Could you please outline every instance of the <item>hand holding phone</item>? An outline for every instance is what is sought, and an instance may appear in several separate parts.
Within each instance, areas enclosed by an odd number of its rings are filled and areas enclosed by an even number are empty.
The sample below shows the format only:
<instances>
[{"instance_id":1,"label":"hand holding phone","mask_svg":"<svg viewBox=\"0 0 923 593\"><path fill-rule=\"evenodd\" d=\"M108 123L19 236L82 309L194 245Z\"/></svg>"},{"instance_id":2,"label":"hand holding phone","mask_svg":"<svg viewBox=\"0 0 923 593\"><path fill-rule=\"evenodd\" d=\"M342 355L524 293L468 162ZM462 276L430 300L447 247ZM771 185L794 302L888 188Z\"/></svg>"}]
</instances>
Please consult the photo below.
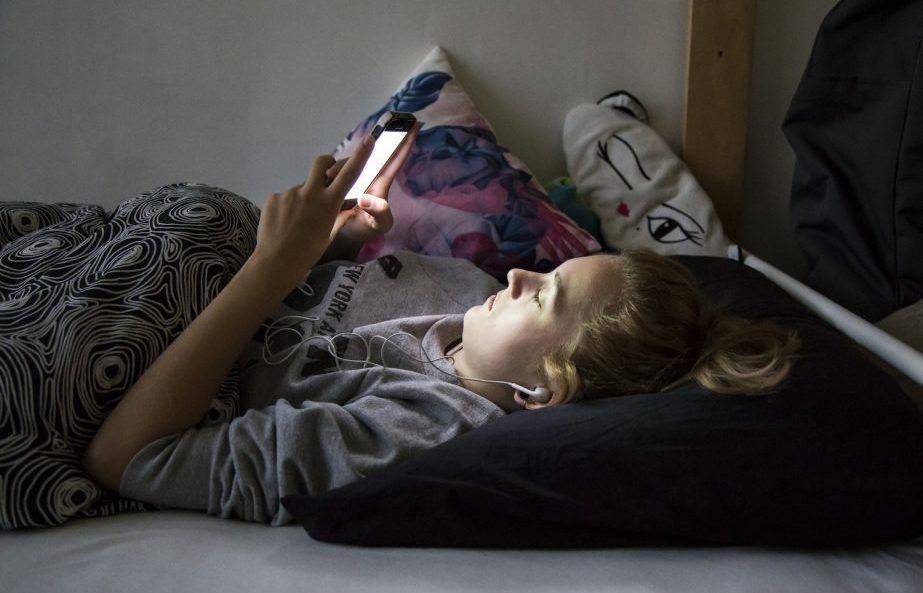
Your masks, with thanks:
<instances>
[{"instance_id":1,"label":"hand holding phone","mask_svg":"<svg viewBox=\"0 0 923 593\"><path fill-rule=\"evenodd\" d=\"M416 123L416 118L410 113L391 111L380 117L370 134L376 139L373 151L356 181L346 194L343 205L344 209L354 207L362 194L366 193L375 180L392 159L405 138L413 129Z\"/></svg>"}]
</instances>

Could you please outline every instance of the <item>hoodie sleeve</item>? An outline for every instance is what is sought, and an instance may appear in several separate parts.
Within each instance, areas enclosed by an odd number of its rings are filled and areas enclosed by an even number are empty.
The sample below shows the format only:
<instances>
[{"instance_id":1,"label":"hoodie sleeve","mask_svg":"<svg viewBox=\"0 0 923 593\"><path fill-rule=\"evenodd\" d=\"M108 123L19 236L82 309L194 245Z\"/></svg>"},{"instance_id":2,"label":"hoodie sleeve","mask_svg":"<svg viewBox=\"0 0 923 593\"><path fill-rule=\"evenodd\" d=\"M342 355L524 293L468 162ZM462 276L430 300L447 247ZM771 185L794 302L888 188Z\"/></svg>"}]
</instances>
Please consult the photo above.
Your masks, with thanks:
<instances>
[{"instance_id":1,"label":"hoodie sleeve","mask_svg":"<svg viewBox=\"0 0 923 593\"><path fill-rule=\"evenodd\" d=\"M200 510L223 517L281 525L293 520L279 502L283 496L299 493L315 494L350 483L372 472L401 461L503 415L498 406L456 385L398 369L368 369L319 375L310 388L351 394L343 404L307 400L296 406L283 399L261 410L252 410L226 424L191 429L153 441L134 456L122 476L120 495L164 506Z\"/></svg>"}]
</instances>

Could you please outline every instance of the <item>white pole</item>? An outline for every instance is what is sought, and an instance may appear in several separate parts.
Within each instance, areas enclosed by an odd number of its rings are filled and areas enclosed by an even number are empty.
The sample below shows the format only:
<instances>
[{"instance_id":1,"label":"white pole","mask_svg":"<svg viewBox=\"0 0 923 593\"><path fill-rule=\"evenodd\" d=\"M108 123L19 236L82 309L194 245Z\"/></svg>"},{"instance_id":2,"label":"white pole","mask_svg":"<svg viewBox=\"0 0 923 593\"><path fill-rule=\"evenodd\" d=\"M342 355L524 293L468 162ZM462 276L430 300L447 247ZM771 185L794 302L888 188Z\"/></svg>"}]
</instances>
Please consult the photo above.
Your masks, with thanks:
<instances>
[{"instance_id":1,"label":"white pole","mask_svg":"<svg viewBox=\"0 0 923 593\"><path fill-rule=\"evenodd\" d=\"M745 252L743 263L759 271L826 321L900 371L923 387L923 354L875 326L833 301L752 254Z\"/></svg>"}]
</instances>

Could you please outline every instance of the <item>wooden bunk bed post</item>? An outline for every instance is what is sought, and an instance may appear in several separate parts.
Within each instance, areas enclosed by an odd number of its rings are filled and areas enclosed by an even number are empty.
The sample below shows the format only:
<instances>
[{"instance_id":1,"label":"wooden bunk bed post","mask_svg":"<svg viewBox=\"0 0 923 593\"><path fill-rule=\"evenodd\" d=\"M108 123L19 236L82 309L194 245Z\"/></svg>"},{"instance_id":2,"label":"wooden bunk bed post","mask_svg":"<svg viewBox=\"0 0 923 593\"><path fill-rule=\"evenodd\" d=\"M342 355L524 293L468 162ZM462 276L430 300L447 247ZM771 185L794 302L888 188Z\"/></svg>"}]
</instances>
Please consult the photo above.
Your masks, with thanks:
<instances>
[{"instance_id":1,"label":"wooden bunk bed post","mask_svg":"<svg viewBox=\"0 0 923 593\"><path fill-rule=\"evenodd\" d=\"M684 111L682 157L707 194L711 197L726 234L732 241L740 242L741 223L744 194L744 169L756 0L690 0L689 26Z\"/></svg>"}]
</instances>

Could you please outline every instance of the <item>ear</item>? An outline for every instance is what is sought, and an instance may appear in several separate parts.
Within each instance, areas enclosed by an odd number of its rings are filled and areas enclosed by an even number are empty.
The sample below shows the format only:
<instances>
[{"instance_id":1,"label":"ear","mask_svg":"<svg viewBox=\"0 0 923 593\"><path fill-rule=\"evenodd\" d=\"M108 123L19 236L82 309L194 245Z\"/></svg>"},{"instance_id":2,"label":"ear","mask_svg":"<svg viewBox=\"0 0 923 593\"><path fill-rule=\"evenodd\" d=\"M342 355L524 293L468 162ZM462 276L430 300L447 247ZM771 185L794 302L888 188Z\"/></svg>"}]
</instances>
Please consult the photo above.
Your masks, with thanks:
<instances>
[{"instance_id":1,"label":"ear","mask_svg":"<svg viewBox=\"0 0 923 593\"><path fill-rule=\"evenodd\" d=\"M544 404L551 400L552 394L550 390L543 386L537 386L532 388L524 387L515 383L509 383L514 389L514 401L521 401L536 404Z\"/></svg>"},{"instance_id":2,"label":"ear","mask_svg":"<svg viewBox=\"0 0 923 593\"><path fill-rule=\"evenodd\" d=\"M529 404L528 400L523 399L519 391L514 389L513 392L513 399L516 405L523 409L527 409Z\"/></svg>"},{"instance_id":3,"label":"ear","mask_svg":"<svg viewBox=\"0 0 923 593\"><path fill-rule=\"evenodd\" d=\"M530 395L529 399L538 403L546 403L551 400L553 395L549 389L543 386L538 386L533 389L534 393Z\"/></svg>"},{"instance_id":4,"label":"ear","mask_svg":"<svg viewBox=\"0 0 923 593\"><path fill-rule=\"evenodd\" d=\"M536 396L531 396L522 399L527 409L538 409L559 403L561 398L565 397L568 392L568 386L566 382L555 378L546 379L544 384L538 384L532 389L536 392ZM516 396L517 402L520 397Z\"/></svg>"},{"instance_id":5,"label":"ear","mask_svg":"<svg viewBox=\"0 0 923 593\"><path fill-rule=\"evenodd\" d=\"M521 408L530 410L542 408L548 406L550 401L555 397L553 393L548 392L547 388L542 387L540 388L536 387L533 391L537 391L541 389L548 393L545 396L541 396L541 392L535 396L528 396L528 394L523 394L516 390L514 390L513 397L514 403Z\"/></svg>"}]
</instances>

